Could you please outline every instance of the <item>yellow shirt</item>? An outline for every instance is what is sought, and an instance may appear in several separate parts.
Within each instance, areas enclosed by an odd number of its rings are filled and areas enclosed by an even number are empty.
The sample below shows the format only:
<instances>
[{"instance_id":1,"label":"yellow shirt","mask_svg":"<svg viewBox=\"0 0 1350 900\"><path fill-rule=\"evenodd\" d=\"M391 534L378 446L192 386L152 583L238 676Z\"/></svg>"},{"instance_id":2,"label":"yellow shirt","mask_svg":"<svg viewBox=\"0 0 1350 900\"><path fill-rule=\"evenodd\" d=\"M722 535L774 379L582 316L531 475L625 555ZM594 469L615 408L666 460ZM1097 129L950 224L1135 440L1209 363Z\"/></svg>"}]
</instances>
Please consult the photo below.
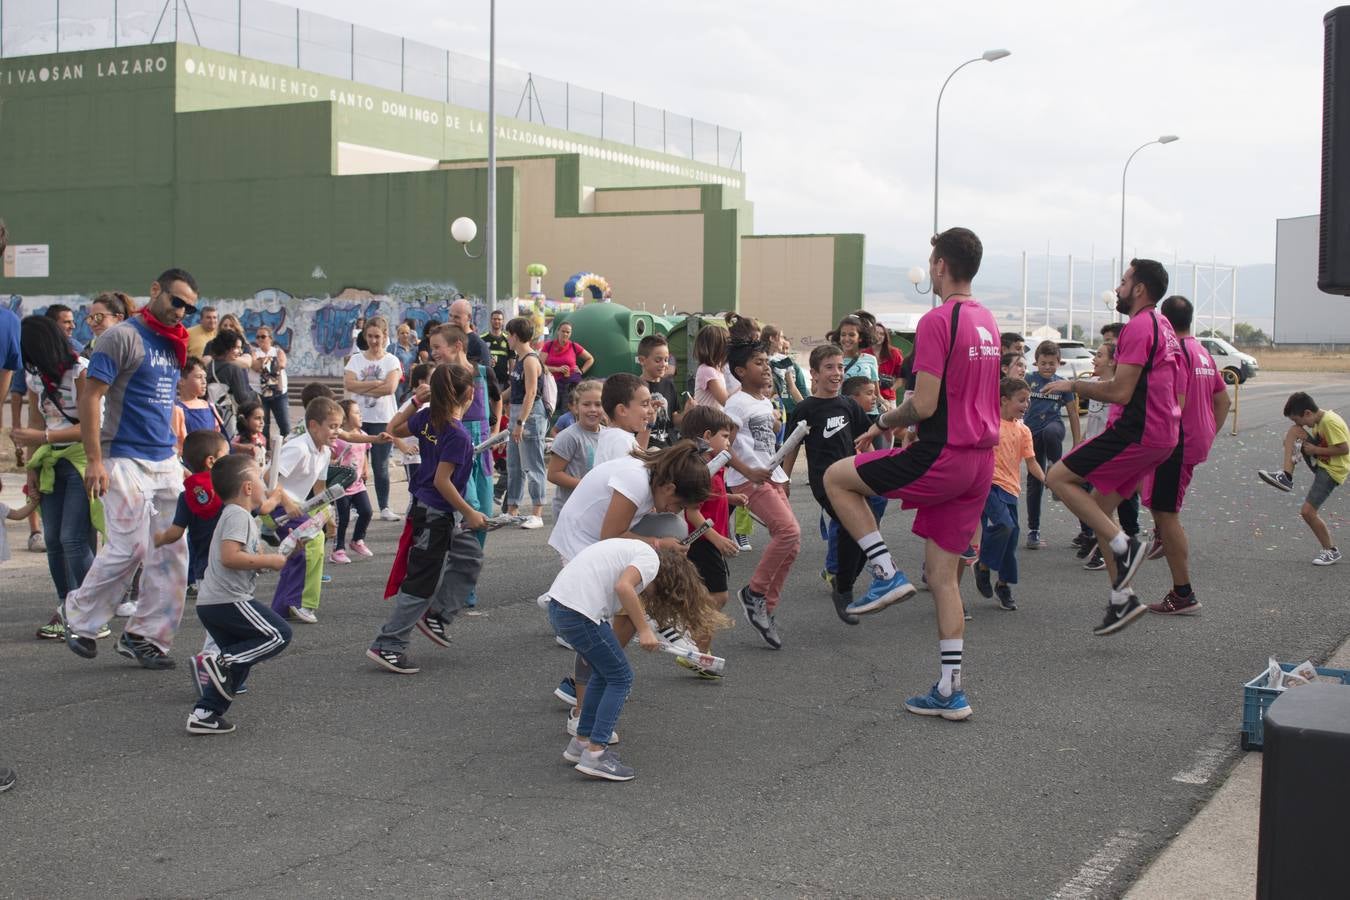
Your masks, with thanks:
<instances>
[{"instance_id":1,"label":"yellow shirt","mask_svg":"<svg viewBox=\"0 0 1350 900\"><path fill-rule=\"evenodd\" d=\"M200 358L204 353L206 345L217 336L219 330L206 332L199 323L187 329L188 337L188 355Z\"/></svg>"},{"instance_id":2,"label":"yellow shirt","mask_svg":"<svg viewBox=\"0 0 1350 900\"><path fill-rule=\"evenodd\" d=\"M1343 418L1333 411L1325 410L1320 420L1310 431L1312 436L1319 439L1320 446L1332 446L1343 443L1350 444L1350 432ZM1350 453L1327 457L1317 457L1317 464L1328 472L1337 485L1343 484L1350 473Z\"/></svg>"}]
</instances>

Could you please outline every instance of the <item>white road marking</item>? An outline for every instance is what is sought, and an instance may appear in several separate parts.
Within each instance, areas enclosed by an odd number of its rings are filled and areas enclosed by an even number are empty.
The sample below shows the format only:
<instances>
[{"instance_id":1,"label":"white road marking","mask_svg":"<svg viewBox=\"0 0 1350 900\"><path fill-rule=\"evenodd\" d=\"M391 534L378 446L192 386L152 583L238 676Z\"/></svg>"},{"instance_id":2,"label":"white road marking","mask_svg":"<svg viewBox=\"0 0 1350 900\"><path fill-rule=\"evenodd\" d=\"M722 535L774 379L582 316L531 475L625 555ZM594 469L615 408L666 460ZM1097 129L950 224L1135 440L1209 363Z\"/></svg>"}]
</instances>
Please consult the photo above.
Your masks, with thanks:
<instances>
[{"instance_id":1,"label":"white road marking","mask_svg":"<svg viewBox=\"0 0 1350 900\"><path fill-rule=\"evenodd\" d=\"M1105 884L1115 870L1139 843L1143 834L1122 828L1104 843L1098 851L1084 863L1077 873L1052 896L1052 900L1090 900L1098 888Z\"/></svg>"}]
</instances>

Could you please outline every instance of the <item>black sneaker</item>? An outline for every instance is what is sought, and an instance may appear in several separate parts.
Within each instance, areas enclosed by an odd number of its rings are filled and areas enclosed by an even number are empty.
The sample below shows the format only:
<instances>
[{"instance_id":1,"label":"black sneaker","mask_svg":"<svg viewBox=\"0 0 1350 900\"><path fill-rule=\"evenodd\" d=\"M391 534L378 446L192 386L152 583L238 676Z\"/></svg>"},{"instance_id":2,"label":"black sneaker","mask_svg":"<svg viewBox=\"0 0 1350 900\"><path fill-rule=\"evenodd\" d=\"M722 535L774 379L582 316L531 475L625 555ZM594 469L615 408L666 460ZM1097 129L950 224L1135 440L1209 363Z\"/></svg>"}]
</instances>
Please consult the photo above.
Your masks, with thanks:
<instances>
[{"instance_id":1,"label":"black sneaker","mask_svg":"<svg viewBox=\"0 0 1350 900\"><path fill-rule=\"evenodd\" d=\"M235 726L217 713L211 713L204 717L198 717L198 710L194 710L189 716L186 726L188 733L198 735L226 734L235 731Z\"/></svg>"},{"instance_id":2,"label":"black sneaker","mask_svg":"<svg viewBox=\"0 0 1350 900\"><path fill-rule=\"evenodd\" d=\"M69 649L77 655L87 659L94 659L97 654L97 645L95 640L79 636L66 627L64 633L64 640Z\"/></svg>"},{"instance_id":3,"label":"black sneaker","mask_svg":"<svg viewBox=\"0 0 1350 900\"><path fill-rule=\"evenodd\" d=\"M994 594L994 590L991 584L991 569L977 563L975 567L975 583L977 590L981 596L987 599L992 598Z\"/></svg>"},{"instance_id":4,"label":"black sneaker","mask_svg":"<svg viewBox=\"0 0 1350 900\"><path fill-rule=\"evenodd\" d=\"M832 601L837 614L841 621L850 625L855 625L859 624L860 620L858 616L847 611L846 607L853 602L853 596L851 591L847 592L841 592L836 590L832 592Z\"/></svg>"},{"instance_id":5,"label":"black sneaker","mask_svg":"<svg viewBox=\"0 0 1350 900\"><path fill-rule=\"evenodd\" d=\"M407 654L378 648L369 648L366 653L367 657L388 671L398 674L417 674L421 668L412 663Z\"/></svg>"},{"instance_id":6,"label":"black sneaker","mask_svg":"<svg viewBox=\"0 0 1350 900\"><path fill-rule=\"evenodd\" d=\"M742 552L748 552L752 550L752 546L748 535L740 534L736 534L735 538L738 548Z\"/></svg>"},{"instance_id":7,"label":"black sneaker","mask_svg":"<svg viewBox=\"0 0 1350 900\"><path fill-rule=\"evenodd\" d=\"M1113 588L1117 590L1122 590L1129 586L1138 569L1146 557L1145 549L1136 536L1127 536L1127 547L1124 553L1114 553L1117 573Z\"/></svg>"},{"instance_id":8,"label":"black sneaker","mask_svg":"<svg viewBox=\"0 0 1350 900\"><path fill-rule=\"evenodd\" d=\"M227 700L233 700L235 692L232 687L232 675L229 665L221 663L218 656L207 654L202 654L200 660L200 667L216 690Z\"/></svg>"},{"instance_id":9,"label":"black sneaker","mask_svg":"<svg viewBox=\"0 0 1350 900\"><path fill-rule=\"evenodd\" d=\"M115 646L115 650L119 655L135 661L145 668L156 670L174 669L177 662L145 638L135 635L125 630Z\"/></svg>"},{"instance_id":10,"label":"black sneaker","mask_svg":"<svg viewBox=\"0 0 1350 900\"><path fill-rule=\"evenodd\" d=\"M13 769L6 767L0 767L0 792L3 792L13 787L16 780L16 774Z\"/></svg>"},{"instance_id":11,"label":"black sneaker","mask_svg":"<svg viewBox=\"0 0 1350 900\"><path fill-rule=\"evenodd\" d=\"M1097 636L1104 636L1113 634L1123 629L1135 620L1149 611L1147 607L1141 604L1137 596L1131 592L1126 603L1121 605L1108 604L1106 614L1101 624L1093 629L1093 634Z\"/></svg>"},{"instance_id":12,"label":"black sneaker","mask_svg":"<svg viewBox=\"0 0 1350 900\"><path fill-rule=\"evenodd\" d=\"M1105 564L1103 556L1099 547L1094 546L1086 562L1084 563L1083 568L1090 571L1099 571L1105 569Z\"/></svg>"},{"instance_id":13,"label":"black sneaker","mask_svg":"<svg viewBox=\"0 0 1350 900\"><path fill-rule=\"evenodd\" d=\"M753 594L748 585L739 590L738 596L747 621L761 636L769 645L775 649L781 648L781 641L775 643L771 638L771 634L776 638L773 632L773 626L764 607L765 601L764 597Z\"/></svg>"},{"instance_id":14,"label":"black sneaker","mask_svg":"<svg viewBox=\"0 0 1350 900\"><path fill-rule=\"evenodd\" d=\"M1079 559L1086 559L1097 547L1097 542L1094 534L1080 534L1075 540L1074 544L1075 548L1075 556Z\"/></svg>"},{"instance_id":15,"label":"black sneaker","mask_svg":"<svg viewBox=\"0 0 1350 900\"><path fill-rule=\"evenodd\" d=\"M996 594L1001 608L1006 611L1017 611L1017 606L1011 594L1010 586L1005 583L1000 582L993 588Z\"/></svg>"},{"instance_id":16,"label":"black sneaker","mask_svg":"<svg viewBox=\"0 0 1350 900\"><path fill-rule=\"evenodd\" d=\"M1263 482L1284 492L1291 492L1293 488L1292 475L1285 472L1274 472L1266 470L1258 470L1258 476Z\"/></svg>"},{"instance_id":17,"label":"black sneaker","mask_svg":"<svg viewBox=\"0 0 1350 900\"><path fill-rule=\"evenodd\" d=\"M449 622L437 613L427 611L416 623L418 630L434 643L441 647L448 647L452 644L448 628Z\"/></svg>"}]
</instances>

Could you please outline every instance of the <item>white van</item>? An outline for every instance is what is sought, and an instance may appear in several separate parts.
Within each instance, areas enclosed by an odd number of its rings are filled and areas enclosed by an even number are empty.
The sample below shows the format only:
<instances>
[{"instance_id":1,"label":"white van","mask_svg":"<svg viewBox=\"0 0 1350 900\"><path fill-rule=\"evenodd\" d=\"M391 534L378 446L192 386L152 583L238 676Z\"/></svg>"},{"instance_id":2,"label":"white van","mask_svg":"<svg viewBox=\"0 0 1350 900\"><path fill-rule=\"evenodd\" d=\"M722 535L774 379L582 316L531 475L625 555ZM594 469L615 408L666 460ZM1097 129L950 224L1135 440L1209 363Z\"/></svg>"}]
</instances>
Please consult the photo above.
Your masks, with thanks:
<instances>
[{"instance_id":1,"label":"white van","mask_svg":"<svg viewBox=\"0 0 1350 900\"><path fill-rule=\"evenodd\" d=\"M1218 369L1224 376L1226 382L1230 384L1240 384L1257 375L1259 371L1259 366L1255 358L1238 350L1222 338L1212 337L1198 337L1197 339L1213 359Z\"/></svg>"}]
</instances>

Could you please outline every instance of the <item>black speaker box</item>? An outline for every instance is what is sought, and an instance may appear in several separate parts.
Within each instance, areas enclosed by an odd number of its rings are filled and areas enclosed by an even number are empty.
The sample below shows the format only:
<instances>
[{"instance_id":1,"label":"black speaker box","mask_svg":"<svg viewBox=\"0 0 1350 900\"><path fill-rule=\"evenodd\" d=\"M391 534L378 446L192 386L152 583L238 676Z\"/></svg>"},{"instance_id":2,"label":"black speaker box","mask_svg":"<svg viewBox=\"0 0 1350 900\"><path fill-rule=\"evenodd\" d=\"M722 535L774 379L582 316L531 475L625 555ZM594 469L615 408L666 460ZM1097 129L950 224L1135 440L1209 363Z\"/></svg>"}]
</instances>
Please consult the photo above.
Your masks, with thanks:
<instances>
[{"instance_id":1,"label":"black speaker box","mask_svg":"<svg viewBox=\"0 0 1350 900\"><path fill-rule=\"evenodd\" d=\"M1350 295L1350 6L1341 6L1327 13L1324 18L1325 37L1324 56L1324 94L1318 288L1324 292Z\"/></svg>"},{"instance_id":2,"label":"black speaker box","mask_svg":"<svg viewBox=\"0 0 1350 900\"><path fill-rule=\"evenodd\" d=\"M1264 721L1264 745L1259 832L1257 897L1263 900L1287 898L1329 898L1350 896L1350 817L1350 777L1346 776L1350 753L1350 686L1317 682L1288 690L1271 704Z\"/></svg>"}]
</instances>

